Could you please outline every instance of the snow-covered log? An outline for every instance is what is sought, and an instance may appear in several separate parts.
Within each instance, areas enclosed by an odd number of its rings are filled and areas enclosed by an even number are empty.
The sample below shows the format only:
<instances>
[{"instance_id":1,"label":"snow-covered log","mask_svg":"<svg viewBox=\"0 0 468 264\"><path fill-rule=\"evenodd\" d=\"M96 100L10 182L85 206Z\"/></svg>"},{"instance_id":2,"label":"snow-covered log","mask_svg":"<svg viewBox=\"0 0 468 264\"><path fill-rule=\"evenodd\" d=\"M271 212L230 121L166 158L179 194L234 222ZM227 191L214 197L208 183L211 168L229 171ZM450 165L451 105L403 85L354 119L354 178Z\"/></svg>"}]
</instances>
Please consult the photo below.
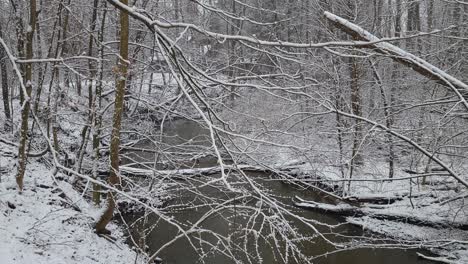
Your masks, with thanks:
<instances>
[{"instance_id":1,"label":"snow-covered log","mask_svg":"<svg viewBox=\"0 0 468 264\"><path fill-rule=\"evenodd\" d=\"M178 170L156 170L144 169L127 166L121 166L120 171L124 173L139 176L154 176L152 175L159 176L182 176L205 175L210 175L222 172L221 171L221 167L218 166L203 168L177 169ZM257 171L266 171L266 169L258 166L244 165L239 165L235 166L229 165L224 165L223 167L226 171L231 170Z\"/></svg>"},{"instance_id":2,"label":"snow-covered log","mask_svg":"<svg viewBox=\"0 0 468 264\"><path fill-rule=\"evenodd\" d=\"M453 260L445 257L433 257L427 256L421 253L417 253L418 257L424 259L429 260L440 263L452 264L456 264L463 263L457 260Z\"/></svg>"},{"instance_id":3,"label":"snow-covered log","mask_svg":"<svg viewBox=\"0 0 468 264\"><path fill-rule=\"evenodd\" d=\"M414 194L410 194L410 192L403 192L405 193L390 195L383 195L379 194L375 195L367 195L351 196L343 198L343 200L350 202L368 203L375 204L391 204L397 201L401 201L402 200L406 197L410 196L414 198L416 197L428 195L429 194L424 193Z\"/></svg>"},{"instance_id":4,"label":"snow-covered log","mask_svg":"<svg viewBox=\"0 0 468 264\"><path fill-rule=\"evenodd\" d=\"M137 168L129 166L121 166L119 170L123 173L138 176L183 176L204 175L204 176L216 174L221 172L221 166L208 167L202 168L190 168L186 169L166 170L156 170ZM286 172L298 167L296 166L304 164L302 163L291 163L270 167L272 168L267 167L251 165L244 164L232 165L224 165L223 167L224 171L239 171L239 170L251 172L273 172L271 173L280 172Z\"/></svg>"},{"instance_id":5,"label":"snow-covered log","mask_svg":"<svg viewBox=\"0 0 468 264\"><path fill-rule=\"evenodd\" d=\"M374 209L364 206L357 206L344 203L336 205L304 200L296 196L295 199L294 205L298 207L328 214L333 214L346 217L348 216L359 217L368 216L377 219L394 221L423 226L426 226L440 228L456 228L464 230L468 230L468 225L454 222L450 223L442 221L432 220L412 215L405 215L394 212L384 212L379 209Z\"/></svg>"}]
</instances>

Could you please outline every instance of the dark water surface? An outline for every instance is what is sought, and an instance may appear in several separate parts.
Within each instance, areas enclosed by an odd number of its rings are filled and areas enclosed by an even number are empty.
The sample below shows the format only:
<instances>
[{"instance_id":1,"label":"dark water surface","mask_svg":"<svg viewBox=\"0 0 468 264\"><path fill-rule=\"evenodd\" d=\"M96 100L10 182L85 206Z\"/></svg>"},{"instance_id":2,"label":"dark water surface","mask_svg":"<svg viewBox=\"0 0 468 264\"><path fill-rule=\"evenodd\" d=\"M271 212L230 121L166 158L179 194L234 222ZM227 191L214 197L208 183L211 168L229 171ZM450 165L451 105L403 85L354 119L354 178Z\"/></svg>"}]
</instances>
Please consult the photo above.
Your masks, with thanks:
<instances>
[{"instance_id":1,"label":"dark water surface","mask_svg":"<svg viewBox=\"0 0 468 264\"><path fill-rule=\"evenodd\" d=\"M335 248L321 238L313 236L317 233L296 219L288 217L289 222L296 225L299 233L311 236L310 240L302 241L300 245L302 252L308 257L321 256L309 262L323 264L414 264L434 263L429 261L418 259L415 253L422 250L384 249L354 249L334 252ZM199 226L223 236L231 236L230 244L241 247L233 252L240 263L249 263L246 255L251 254L250 263L285 263L278 256L285 251L283 246L277 247L270 238L255 245L253 236L245 238L245 227L251 227L258 228L261 222L261 218L256 222L243 210L227 209L210 216ZM205 183L219 176L214 175L209 177L198 177L185 181L181 181L169 191L171 198L166 206L162 211L180 224L186 227L196 222L207 212L227 199L234 197L232 193L217 185L205 186ZM365 233L358 227L344 223L344 219L338 217L292 207L293 196L298 196L306 199L324 202L331 202L326 197L311 190L301 189L270 178L269 174L256 172L246 174L258 186L265 190L280 203L288 208L298 216L332 225L343 224L332 230L348 237L377 236ZM194 234L190 236L192 244L184 236L163 250L158 255L166 264L205 263L222 264L235 262L218 251L214 250L217 240L209 235ZM178 121L166 126L162 144L171 151L179 153L185 151L191 153L208 150L206 129L191 121ZM134 224L132 231L135 239L138 240L140 232L144 229L151 230L145 241L150 253L155 252L162 246L169 242L178 234L178 230L172 225L154 215L149 215L144 224L140 215L126 215L126 221ZM145 152L133 152L130 159L142 161L155 161L154 153ZM339 236L330 233L329 228L317 225L316 229L325 234L329 233L326 237L333 241L350 241L350 238ZM254 194L253 198L239 200L239 204L262 207L264 211L271 210L259 201ZM200 158L194 163L185 165L197 167L214 166L217 162L212 158ZM240 176L232 174L233 187L251 189L249 185L236 180ZM272 231L265 227L261 233L267 237ZM149 148L154 147L149 142L145 142L140 145ZM306 263L292 259L288 259L287 263ZM201 243L197 237L214 244ZM161 159L161 164L156 167L168 167ZM201 206L208 203L212 205Z\"/></svg>"}]
</instances>

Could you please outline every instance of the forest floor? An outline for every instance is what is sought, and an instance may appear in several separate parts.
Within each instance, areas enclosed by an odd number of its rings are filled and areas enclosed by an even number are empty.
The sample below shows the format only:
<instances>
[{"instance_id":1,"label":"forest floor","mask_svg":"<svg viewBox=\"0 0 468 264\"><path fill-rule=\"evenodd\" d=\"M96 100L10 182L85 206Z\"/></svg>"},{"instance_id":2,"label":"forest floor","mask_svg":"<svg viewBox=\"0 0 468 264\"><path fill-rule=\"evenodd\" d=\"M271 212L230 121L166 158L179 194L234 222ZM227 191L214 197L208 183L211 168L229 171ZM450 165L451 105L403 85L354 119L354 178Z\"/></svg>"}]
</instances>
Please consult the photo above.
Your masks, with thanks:
<instances>
[{"instance_id":1,"label":"forest floor","mask_svg":"<svg viewBox=\"0 0 468 264\"><path fill-rule=\"evenodd\" d=\"M15 147L0 143L0 167L2 171L0 187L0 238L0 263L48 263L143 263L144 259L129 247L125 242L122 230L114 223L110 223L109 228L112 232L112 238L100 237L94 233L93 224L100 214L100 210L85 200L81 194L75 191L68 182L54 179L69 176L57 174L55 178L49 168L39 161L30 160L25 177L25 190L19 195L15 181L16 165L16 159L13 154L17 151Z\"/></svg>"},{"instance_id":2,"label":"forest floor","mask_svg":"<svg viewBox=\"0 0 468 264\"><path fill-rule=\"evenodd\" d=\"M41 158L29 157L25 175L23 192L19 194L15 179L17 168L17 149L18 135L0 128L0 238L0 263L4 264L45 263L43 264L60 263L146 263L145 257L134 250L126 242L126 237L123 229L113 220L107 227L112 233L110 237L98 236L94 231L94 225L101 213L101 207L94 206L89 199L89 193L80 193L69 183L73 181L71 177L60 172L53 176L53 165L47 155ZM58 106L61 114L57 120L60 124L59 144L62 151L68 154L68 158L76 162L76 151L79 147L83 125L87 123L86 98L78 96L74 93L64 94ZM45 146L42 136L38 134L36 125L36 138L31 144L31 152L38 152ZM20 105L15 98L13 105L16 113L20 113ZM16 115L13 124L19 124L20 115ZM103 101L109 103L113 98L107 98ZM0 125L6 123L1 116ZM107 157L103 157L103 162L107 161Z\"/></svg>"}]
</instances>

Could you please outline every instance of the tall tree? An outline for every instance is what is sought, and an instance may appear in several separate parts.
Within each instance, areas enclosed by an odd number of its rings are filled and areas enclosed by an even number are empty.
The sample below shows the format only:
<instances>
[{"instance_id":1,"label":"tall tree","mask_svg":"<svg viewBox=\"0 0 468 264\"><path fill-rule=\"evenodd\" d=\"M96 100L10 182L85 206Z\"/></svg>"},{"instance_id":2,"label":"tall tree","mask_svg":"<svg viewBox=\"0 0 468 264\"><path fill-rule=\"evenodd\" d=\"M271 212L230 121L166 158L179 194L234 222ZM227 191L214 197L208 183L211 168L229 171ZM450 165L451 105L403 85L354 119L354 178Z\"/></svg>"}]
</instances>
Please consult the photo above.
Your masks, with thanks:
<instances>
[{"instance_id":1,"label":"tall tree","mask_svg":"<svg viewBox=\"0 0 468 264\"><path fill-rule=\"evenodd\" d=\"M30 98L32 90L32 62L28 62L25 67L25 78L26 94L24 99L24 103L21 116L22 118L20 136L20 142L18 150L18 159L19 157L18 171L16 176L16 180L20 193L23 189L23 184L24 176L26 168L27 156L26 150L28 135L28 123L30 107ZM33 45L34 33L36 25L36 0L30 0L30 10L29 25L26 31L26 60L31 60L33 57Z\"/></svg>"},{"instance_id":2,"label":"tall tree","mask_svg":"<svg viewBox=\"0 0 468 264\"><path fill-rule=\"evenodd\" d=\"M104 45L102 45L104 38L105 28L105 24L107 11L107 7L106 2L103 2L103 7L104 7L102 12L100 28L98 36L98 40L100 44L99 51L99 58L100 58L98 66L98 78L96 82L95 94L94 98L93 109L94 114L93 131L93 178L97 179L98 174L97 170L98 162L100 157L100 153L99 149L100 145L100 136L102 120L101 112L102 94L104 70L103 64L104 54ZM95 204L99 204L101 199L101 186L95 183L93 185L93 200Z\"/></svg>"},{"instance_id":3,"label":"tall tree","mask_svg":"<svg viewBox=\"0 0 468 264\"><path fill-rule=\"evenodd\" d=\"M129 17L127 12L121 10L120 13L120 46L119 44L120 56L116 80L116 92L114 106L113 123L110 148L110 160L111 166L108 181L109 185L113 187L119 188L121 184L121 180L119 174L119 157L120 137L121 121L124 108L124 100L126 85L126 80L128 73L128 55L129 33ZM115 200L115 193L109 190L107 194L107 199L108 203L105 211L96 224L96 233L108 233L110 232L105 228L112 218L116 203ZM121 4L128 5L128 0L120 0Z\"/></svg>"}]
</instances>

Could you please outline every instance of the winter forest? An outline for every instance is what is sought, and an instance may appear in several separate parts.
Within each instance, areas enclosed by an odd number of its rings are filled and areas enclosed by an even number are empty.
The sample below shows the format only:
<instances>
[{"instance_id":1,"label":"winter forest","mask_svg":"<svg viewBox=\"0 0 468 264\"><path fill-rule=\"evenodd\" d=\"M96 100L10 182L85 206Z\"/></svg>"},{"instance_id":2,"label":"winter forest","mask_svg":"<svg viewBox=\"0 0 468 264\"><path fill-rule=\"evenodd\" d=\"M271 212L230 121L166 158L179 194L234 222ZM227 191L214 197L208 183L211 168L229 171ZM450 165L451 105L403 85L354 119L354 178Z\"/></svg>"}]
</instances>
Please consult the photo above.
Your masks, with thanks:
<instances>
[{"instance_id":1,"label":"winter forest","mask_svg":"<svg viewBox=\"0 0 468 264\"><path fill-rule=\"evenodd\" d=\"M0 0L0 3L0 79L2 99L0 103L0 263L218 263L419 264L442 263L468 263L468 18L468 0Z\"/></svg>"}]
</instances>

